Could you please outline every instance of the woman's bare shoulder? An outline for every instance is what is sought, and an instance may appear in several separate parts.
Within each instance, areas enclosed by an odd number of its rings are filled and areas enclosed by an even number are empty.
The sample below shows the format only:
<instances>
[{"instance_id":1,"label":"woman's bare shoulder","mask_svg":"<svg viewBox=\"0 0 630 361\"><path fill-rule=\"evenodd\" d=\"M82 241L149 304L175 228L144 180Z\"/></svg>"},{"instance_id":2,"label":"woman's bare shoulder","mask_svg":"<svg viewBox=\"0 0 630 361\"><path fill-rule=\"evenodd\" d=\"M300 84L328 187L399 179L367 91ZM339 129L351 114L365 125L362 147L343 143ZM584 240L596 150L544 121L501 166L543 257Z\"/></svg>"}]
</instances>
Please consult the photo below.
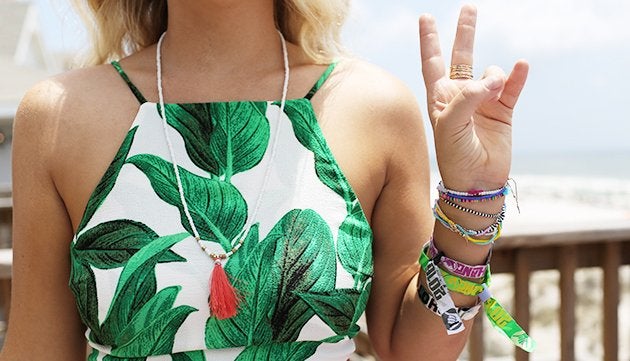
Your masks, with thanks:
<instances>
[{"instance_id":1,"label":"woman's bare shoulder","mask_svg":"<svg viewBox=\"0 0 630 361\"><path fill-rule=\"evenodd\" d=\"M139 104L111 64L107 64L73 70L51 77L36 84L25 94L16 114L14 126L16 139L20 137L38 145L38 152L41 157L45 157L52 175L62 174L72 167L83 164L86 156L97 157L99 152L106 150L109 143L115 144L131 123Z\"/></svg>"},{"instance_id":2,"label":"woman's bare shoulder","mask_svg":"<svg viewBox=\"0 0 630 361\"><path fill-rule=\"evenodd\" d=\"M386 127L388 132L397 131L404 131L410 127L418 128L422 126L421 115L416 97L407 84L387 71L366 61L352 58L342 60L338 65L338 70L333 81L334 96L343 103L344 108L357 115L361 122L373 128Z\"/></svg>"},{"instance_id":3,"label":"woman's bare shoulder","mask_svg":"<svg viewBox=\"0 0 630 361\"><path fill-rule=\"evenodd\" d=\"M355 58L348 58L339 62L338 71L340 78L340 88L344 90L348 93L354 93L356 101L360 102L381 104L381 107L399 106L403 105L412 106L417 106L417 102L413 94L406 83L381 67L363 60Z\"/></svg>"},{"instance_id":4,"label":"woman's bare shoulder","mask_svg":"<svg viewBox=\"0 0 630 361\"><path fill-rule=\"evenodd\" d=\"M26 93L21 102L18 112L29 116L17 118L34 122L43 122L53 127L79 126L94 115L106 110L112 102L118 100L115 98L126 99L118 89L126 89L112 65L106 64L72 70L53 76L36 84Z\"/></svg>"},{"instance_id":5,"label":"woman's bare shoulder","mask_svg":"<svg viewBox=\"0 0 630 361\"><path fill-rule=\"evenodd\" d=\"M331 95L342 104L345 113L354 115L351 117L355 129L365 129L367 133L377 135L380 143L389 138L395 145L406 139L413 142L424 130L423 122L417 99L407 84L384 69L363 60L355 59L344 59L338 64L339 68L332 83Z\"/></svg>"}]
</instances>

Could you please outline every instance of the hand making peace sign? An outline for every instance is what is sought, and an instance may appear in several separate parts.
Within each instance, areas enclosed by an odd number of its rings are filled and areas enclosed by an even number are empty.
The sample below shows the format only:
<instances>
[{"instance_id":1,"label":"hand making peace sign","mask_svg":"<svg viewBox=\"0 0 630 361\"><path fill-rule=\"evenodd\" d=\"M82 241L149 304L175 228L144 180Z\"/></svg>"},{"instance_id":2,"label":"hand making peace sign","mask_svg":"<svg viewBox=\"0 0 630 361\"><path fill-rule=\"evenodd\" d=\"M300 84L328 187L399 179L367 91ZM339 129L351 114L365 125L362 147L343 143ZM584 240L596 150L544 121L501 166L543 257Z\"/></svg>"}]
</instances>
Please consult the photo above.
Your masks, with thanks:
<instances>
[{"instance_id":1,"label":"hand making peace sign","mask_svg":"<svg viewBox=\"0 0 630 361\"><path fill-rule=\"evenodd\" d=\"M475 189L494 189L502 187L508 179L511 164L512 132L512 120L513 110L526 81L529 67L527 61L521 60L516 63L510 75L506 76L499 67L493 66L488 68L480 80L466 79L451 79L445 67L441 52L435 21L430 15L422 15L420 19L420 41L423 77L427 91L428 112L433 128L438 166L445 185L452 189L464 191ZM473 49L477 14L474 6L466 5L461 10L452 53L451 65L473 65Z\"/></svg>"}]
</instances>

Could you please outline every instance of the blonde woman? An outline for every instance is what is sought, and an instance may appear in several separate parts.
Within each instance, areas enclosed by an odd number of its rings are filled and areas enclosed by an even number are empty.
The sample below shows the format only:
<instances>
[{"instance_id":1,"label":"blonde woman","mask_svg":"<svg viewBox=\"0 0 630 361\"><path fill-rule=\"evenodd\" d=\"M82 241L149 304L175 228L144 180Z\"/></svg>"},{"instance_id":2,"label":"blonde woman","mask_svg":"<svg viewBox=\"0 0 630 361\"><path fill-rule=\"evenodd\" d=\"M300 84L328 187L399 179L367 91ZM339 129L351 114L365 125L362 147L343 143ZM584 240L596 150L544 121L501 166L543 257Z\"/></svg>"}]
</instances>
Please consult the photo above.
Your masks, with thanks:
<instances>
[{"instance_id":1,"label":"blonde woman","mask_svg":"<svg viewBox=\"0 0 630 361\"><path fill-rule=\"evenodd\" d=\"M95 28L93 65L46 80L29 91L18 110L14 135L14 282L9 331L0 361L85 359L92 360L347 360L353 352L358 318L366 309L369 336L381 360L456 360L466 341L467 331L448 336L441 321L418 298L418 286L428 287L417 261L423 244L433 237L438 248L453 259L473 265L484 264L490 246L470 245L459 235L433 221L430 208L427 146L417 100L402 83L373 65L341 56L338 38L349 3L340 0L144 1L90 0L83 4ZM466 5L461 14L451 62L461 67L449 78L440 52L434 20L429 16L420 17L422 65L439 166L444 185L455 190L490 190L505 185L510 170L512 110L527 77L527 63L519 61L509 76L492 66L480 80L469 79L477 10ZM471 228L487 227L489 220L443 205L444 211L456 222ZM475 204L477 212L499 212L503 198ZM453 294L457 307L476 305L475 297Z\"/></svg>"}]
</instances>

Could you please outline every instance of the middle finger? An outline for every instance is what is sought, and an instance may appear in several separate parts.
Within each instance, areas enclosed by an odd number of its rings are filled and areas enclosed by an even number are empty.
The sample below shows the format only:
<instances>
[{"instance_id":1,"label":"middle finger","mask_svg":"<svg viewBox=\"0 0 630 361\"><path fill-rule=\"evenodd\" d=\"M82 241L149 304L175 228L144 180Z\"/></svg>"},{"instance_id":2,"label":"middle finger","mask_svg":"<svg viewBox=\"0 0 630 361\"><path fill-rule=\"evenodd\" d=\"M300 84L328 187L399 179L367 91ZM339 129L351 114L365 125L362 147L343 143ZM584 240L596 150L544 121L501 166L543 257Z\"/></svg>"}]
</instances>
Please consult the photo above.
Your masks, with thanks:
<instances>
[{"instance_id":1,"label":"middle finger","mask_svg":"<svg viewBox=\"0 0 630 361\"><path fill-rule=\"evenodd\" d=\"M466 5L462 7L458 23L456 35L452 51L451 65L459 65L463 64L473 66L473 52L475 32L476 24L477 12L475 7L471 5Z\"/></svg>"}]
</instances>

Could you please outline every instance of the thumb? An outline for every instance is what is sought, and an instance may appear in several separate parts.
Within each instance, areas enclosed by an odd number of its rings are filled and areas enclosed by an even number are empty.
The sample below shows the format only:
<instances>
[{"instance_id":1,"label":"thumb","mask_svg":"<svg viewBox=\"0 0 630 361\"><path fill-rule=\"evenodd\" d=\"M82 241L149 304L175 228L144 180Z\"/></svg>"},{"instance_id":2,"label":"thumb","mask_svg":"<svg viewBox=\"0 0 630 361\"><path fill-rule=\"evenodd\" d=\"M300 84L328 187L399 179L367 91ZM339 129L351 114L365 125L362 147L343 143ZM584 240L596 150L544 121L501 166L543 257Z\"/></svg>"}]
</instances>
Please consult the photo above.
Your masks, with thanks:
<instances>
[{"instance_id":1,"label":"thumb","mask_svg":"<svg viewBox=\"0 0 630 361\"><path fill-rule=\"evenodd\" d=\"M472 116L482 103L491 99L497 98L503 89L505 82L505 77L497 74L488 74L488 76L476 81L471 81L451 100L442 113L441 118L442 126L455 127L460 127L465 126L469 123Z\"/></svg>"}]
</instances>

